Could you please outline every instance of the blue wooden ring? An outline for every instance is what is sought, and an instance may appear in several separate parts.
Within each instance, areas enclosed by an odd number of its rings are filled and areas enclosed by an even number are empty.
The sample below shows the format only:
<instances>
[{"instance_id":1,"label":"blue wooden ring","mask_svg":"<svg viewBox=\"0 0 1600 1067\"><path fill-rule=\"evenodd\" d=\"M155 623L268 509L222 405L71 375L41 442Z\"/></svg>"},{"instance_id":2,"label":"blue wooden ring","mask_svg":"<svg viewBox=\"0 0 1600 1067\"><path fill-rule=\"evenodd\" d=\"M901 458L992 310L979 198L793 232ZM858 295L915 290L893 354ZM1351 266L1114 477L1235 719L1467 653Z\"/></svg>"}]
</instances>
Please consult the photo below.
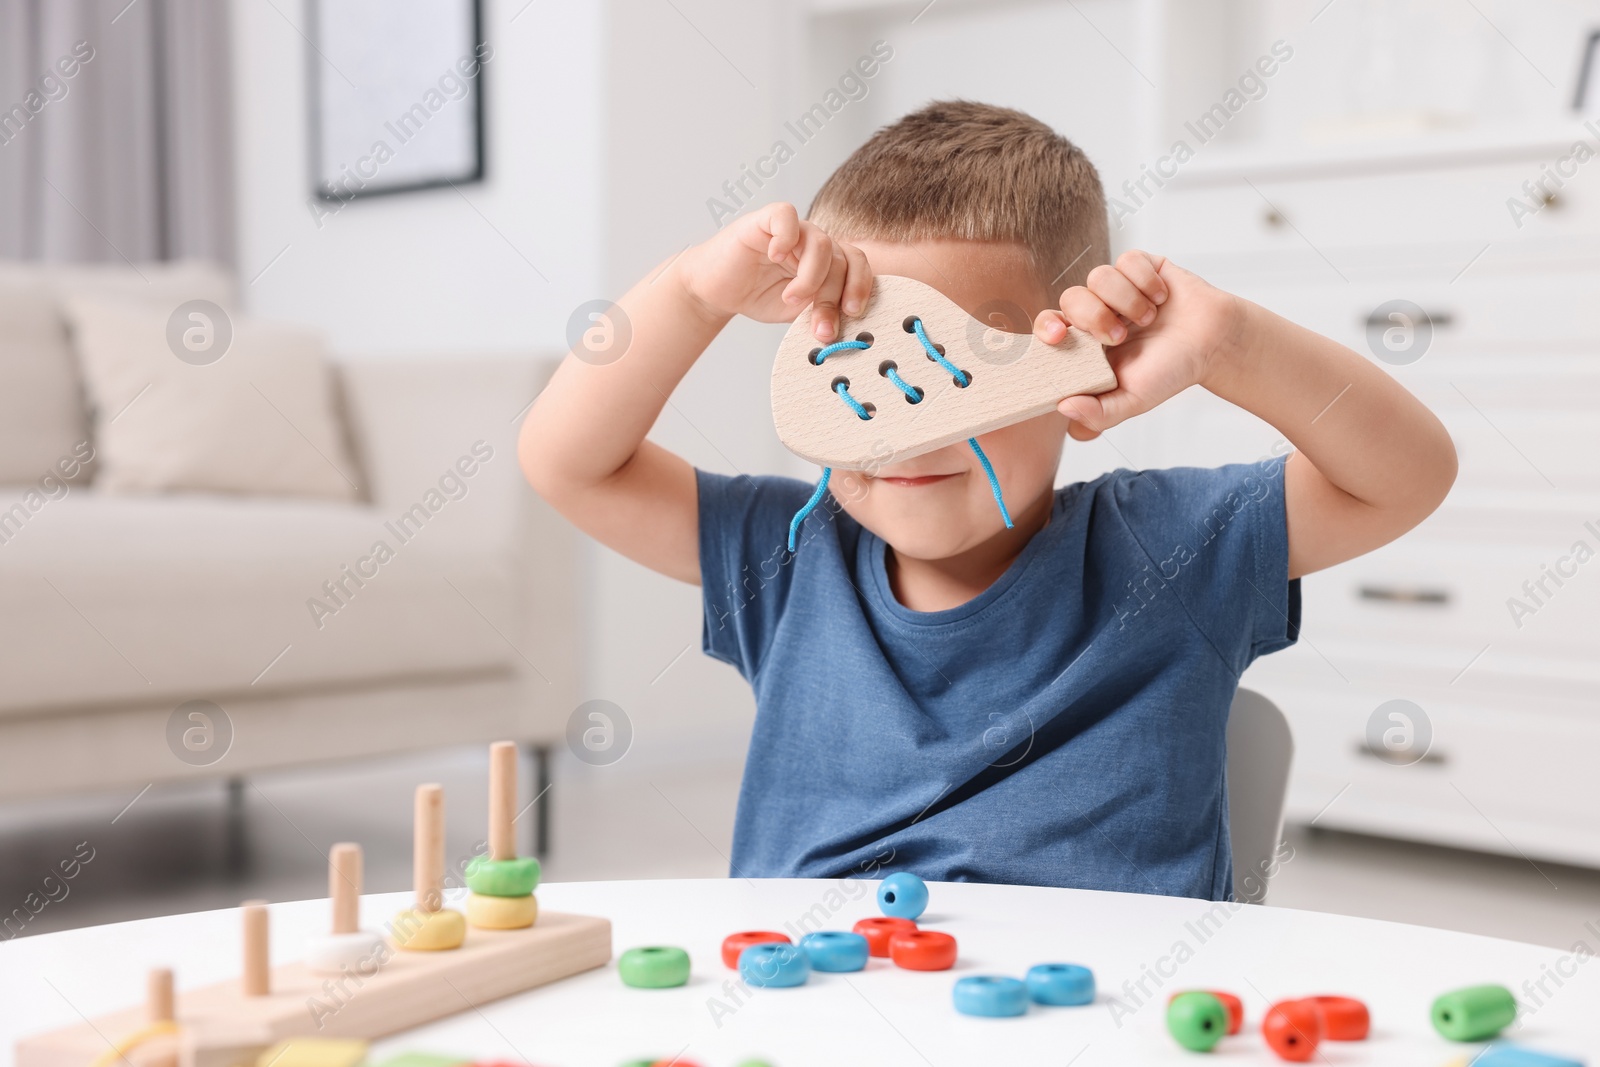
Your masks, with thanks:
<instances>
[{"instance_id":1,"label":"blue wooden ring","mask_svg":"<svg viewBox=\"0 0 1600 1067\"><path fill-rule=\"evenodd\" d=\"M870 954L869 943L865 937L856 933L840 931L820 931L807 934L800 939L799 946L806 954L813 970L824 972L855 972L865 969Z\"/></svg>"},{"instance_id":2,"label":"blue wooden ring","mask_svg":"<svg viewBox=\"0 0 1600 1067\"><path fill-rule=\"evenodd\" d=\"M812 969L808 954L795 945L780 942L755 944L744 949L739 958L739 972L742 979L748 986L778 988L798 986L806 982Z\"/></svg>"},{"instance_id":3,"label":"blue wooden ring","mask_svg":"<svg viewBox=\"0 0 1600 1067\"><path fill-rule=\"evenodd\" d=\"M883 914L890 917L916 920L923 914L927 906L929 897L927 886L921 878L909 872L897 872L887 876L880 884L877 894L877 901Z\"/></svg>"},{"instance_id":4,"label":"blue wooden ring","mask_svg":"<svg viewBox=\"0 0 1600 1067\"><path fill-rule=\"evenodd\" d=\"M953 989L953 1002L956 1010L963 1014L982 1017L1014 1017L1026 1013L1028 1002L1028 988L1024 982L1015 978L995 976L972 976L957 980Z\"/></svg>"},{"instance_id":5,"label":"blue wooden ring","mask_svg":"<svg viewBox=\"0 0 1600 1067\"><path fill-rule=\"evenodd\" d=\"M1026 973L1026 984L1030 998L1037 1003L1046 1005L1073 1006L1091 1004L1095 998L1095 982L1093 974L1089 968L1072 964L1047 963L1034 966Z\"/></svg>"}]
</instances>

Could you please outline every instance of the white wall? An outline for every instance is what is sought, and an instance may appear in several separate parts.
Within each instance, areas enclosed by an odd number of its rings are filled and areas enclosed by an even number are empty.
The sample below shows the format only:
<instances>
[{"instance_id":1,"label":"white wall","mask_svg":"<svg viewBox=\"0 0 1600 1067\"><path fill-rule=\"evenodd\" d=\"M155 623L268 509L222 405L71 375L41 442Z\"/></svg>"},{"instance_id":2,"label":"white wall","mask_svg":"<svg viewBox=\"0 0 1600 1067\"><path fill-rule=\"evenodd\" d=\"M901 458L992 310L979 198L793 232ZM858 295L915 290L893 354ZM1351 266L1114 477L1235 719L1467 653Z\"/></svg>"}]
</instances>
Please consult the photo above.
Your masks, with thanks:
<instances>
[{"instance_id":1,"label":"white wall","mask_svg":"<svg viewBox=\"0 0 1600 1067\"><path fill-rule=\"evenodd\" d=\"M235 53L239 269L248 311L310 323L325 331L338 351L364 353L561 348L570 311L599 290L602 254L596 237L601 215L601 19L596 5L532 3L522 0L486 0L486 32L496 51L486 67L487 180L482 184L352 201L318 227L309 206L305 5L271 0L232 0Z\"/></svg>"}]
</instances>

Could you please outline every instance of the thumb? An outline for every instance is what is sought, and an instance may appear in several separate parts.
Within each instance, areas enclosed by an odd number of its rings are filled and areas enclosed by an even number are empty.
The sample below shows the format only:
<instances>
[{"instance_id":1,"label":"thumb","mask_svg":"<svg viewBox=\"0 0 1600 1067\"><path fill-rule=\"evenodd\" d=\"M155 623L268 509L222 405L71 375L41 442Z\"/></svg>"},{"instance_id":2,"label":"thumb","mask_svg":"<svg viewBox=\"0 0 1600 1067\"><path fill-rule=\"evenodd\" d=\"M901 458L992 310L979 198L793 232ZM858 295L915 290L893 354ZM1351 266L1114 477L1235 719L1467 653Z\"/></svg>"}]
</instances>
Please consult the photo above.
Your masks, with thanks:
<instances>
[{"instance_id":1,"label":"thumb","mask_svg":"<svg viewBox=\"0 0 1600 1067\"><path fill-rule=\"evenodd\" d=\"M1065 398L1058 404L1058 411L1076 424L1092 432L1095 436L1131 417L1140 411L1137 398L1120 387L1107 393L1098 395L1078 395ZM1078 437L1075 433L1075 439L1086 440L1091 438Z\"/></svg>"}]
</instances>

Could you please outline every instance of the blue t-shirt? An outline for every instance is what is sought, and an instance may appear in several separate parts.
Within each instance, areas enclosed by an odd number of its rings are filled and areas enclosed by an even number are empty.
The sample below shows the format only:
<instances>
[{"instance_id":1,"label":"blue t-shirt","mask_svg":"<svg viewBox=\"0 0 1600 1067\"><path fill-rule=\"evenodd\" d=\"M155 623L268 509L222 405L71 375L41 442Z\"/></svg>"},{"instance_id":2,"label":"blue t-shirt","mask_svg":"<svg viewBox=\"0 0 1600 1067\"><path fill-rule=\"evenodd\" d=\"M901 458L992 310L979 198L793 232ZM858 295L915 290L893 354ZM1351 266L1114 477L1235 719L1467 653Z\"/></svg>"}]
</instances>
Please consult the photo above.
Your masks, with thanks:
<instances>
[{"instance_id":1,"label":"blue t-shirt","mask_svg":"<svg viewBox=\"0 0 1600 1067\"><path fill-rule=\"evenodd\" d=\"M731 864L736 876L834 877L905 868L926 878L1092 888L1222 899L1233 891L1225 777L1225 725L1239 675L1255 657L1293 644L1299 625L1299 583L1289 581L1282 459L1216 469L1122 470L1057 490L1050 520L995 583L972 601L950 610L917 613L899 604L888 585L885 543L845 514L831 495L807 521L792 555L785 547L788 524L813 487L788 478L698 474L705 652L735 666L754 687L757 712L739 799Z\"/></svg>"}]
</instances>

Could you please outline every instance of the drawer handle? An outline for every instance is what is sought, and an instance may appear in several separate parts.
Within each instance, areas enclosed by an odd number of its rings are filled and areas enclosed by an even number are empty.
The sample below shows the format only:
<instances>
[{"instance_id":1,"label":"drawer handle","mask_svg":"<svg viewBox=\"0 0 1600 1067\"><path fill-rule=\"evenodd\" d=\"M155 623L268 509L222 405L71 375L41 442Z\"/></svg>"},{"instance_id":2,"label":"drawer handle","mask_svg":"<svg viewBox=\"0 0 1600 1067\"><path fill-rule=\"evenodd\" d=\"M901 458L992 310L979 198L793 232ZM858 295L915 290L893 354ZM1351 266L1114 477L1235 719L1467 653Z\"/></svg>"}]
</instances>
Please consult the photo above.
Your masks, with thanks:
<instances>
[{"instance_id":1,"label":"drawer handle","mask_svg":"<svg viewBox=\"0 0 1600 1067\"><path fill-rule=\"evenodd\" d=\"M1440 752L1431 748L1422 755L1414 759L1409 758L1409 753L1392 753L1374 747L1364 741L1356 744L1355 749L1358 755L1379 761L1392 766L1409 766L1419 764L1442 766L1449 762L1447 756Z\"/></svg>"},{"instance_id":2,"label":"drawer handle","mask_svg":"<svg viewBox=\"0 0 1600 1067\"><path fill-rule=\"evenodd\" d=\"M1453 313L1447 311L1435 312L1429 312L1424 309L1424 314L1431 327L1438 329L1451 327L1454 323ZM1392 312L1386 316L1374 312L1364 320L1365 326L1370 329L1385 329L1395 325L1393 317L1398 316L1399 312Z\"/></svg>"},{"instance_id":3,"label":"drawer handle","mask_svg":"<svg viewBox=\"0 0 1600 1067\"><path fill-rule=\"evenodd\" d=\"M1407 588L1388 586L1361 586L1358 591L1359 598L1363 600L1399 604L1412 604L1432 606L1447 606L1452 599L1448 590L1433 588Z\"/></svg>"}]
</instances>

